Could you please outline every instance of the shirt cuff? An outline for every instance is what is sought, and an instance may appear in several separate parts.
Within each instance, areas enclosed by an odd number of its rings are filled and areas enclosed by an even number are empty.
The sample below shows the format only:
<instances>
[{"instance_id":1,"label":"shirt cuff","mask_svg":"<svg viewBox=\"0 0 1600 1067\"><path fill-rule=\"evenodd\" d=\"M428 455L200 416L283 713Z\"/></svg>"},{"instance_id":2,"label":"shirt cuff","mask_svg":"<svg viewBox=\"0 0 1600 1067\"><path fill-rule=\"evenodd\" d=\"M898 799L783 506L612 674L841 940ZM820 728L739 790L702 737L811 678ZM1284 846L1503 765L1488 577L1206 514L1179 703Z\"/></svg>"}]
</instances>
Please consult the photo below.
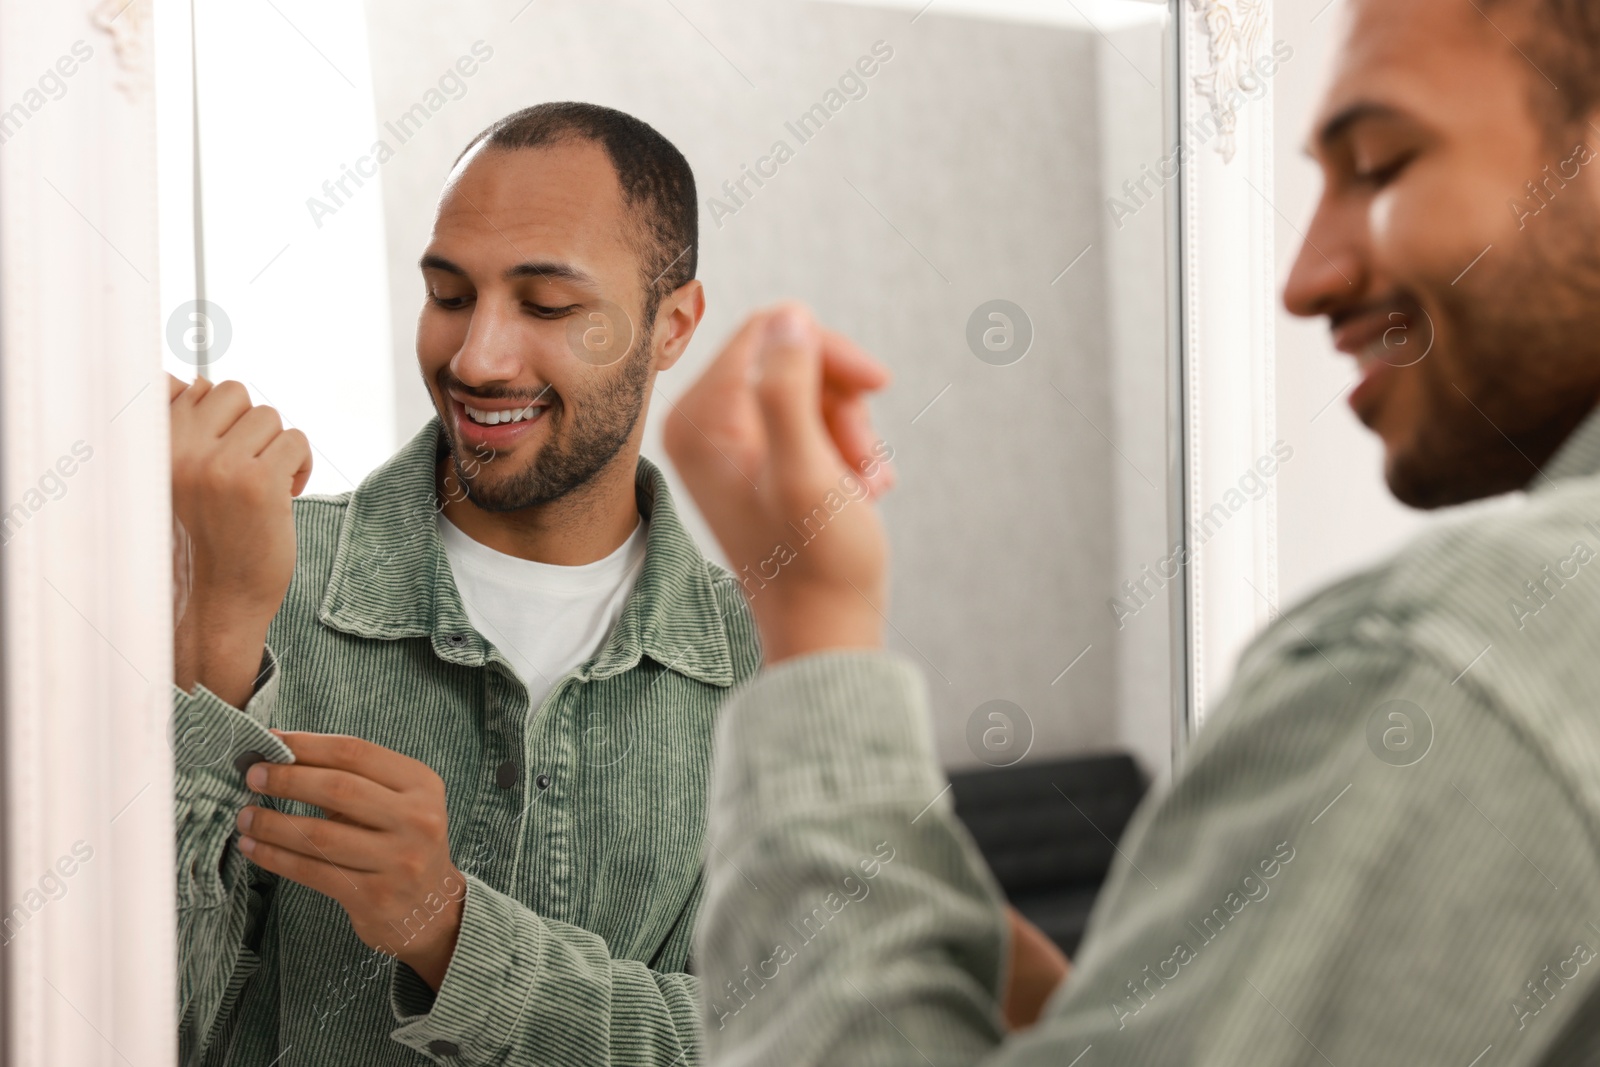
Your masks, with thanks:
<instances>
[{"instance_id":1,"label":"shirt cuff","mask_svg":"<svg viewBox=\"0 0 1600 1067\"><path fill-rule=\"evenodd\" d=\"M732 839L820 809L881 804L927 803L947 785L934 755L928 720L926 683L919 669L900 657L885 652L831 651L795 658L760 673L731 697L719 725L712 803Z\"/></svg>"},{"instance_id":2,"label":"shirt cuff","mask_svg":"<svg viewBox=\"0 0 1600 1067\"><path fill-rule=\"evenodd\" d=\"M198 684L192 694L173 686L172 746L174 763L177 893L180 908L217 907L229 898L231 880L226 868L243 857L226 851L236 831L235 821L240 810L250 803L271 803L253 792L243 778L250 765L262 759L280 763L295 762L289 748L266 728L276 707L278 672L270 651L263 654L261 683L243 711L231 706L211 691Z\"/></svg>"},{"instance_id":3,"label":"shirt cuff","mask_svg":"<svg viewBox=\"0 0 1600 1067\"><path fill-rule=\"evenodd\" d=\"M244 773L252 763L264 760L279 763L294 763L294 755L284 742L267 729L275 714L279 685L279 668L270 648L264 649L258 686L242 710L232 706L201 684L190 694L173 685L173 729L170 737L179 796L202 796L215 801L237 801L241 808L254 795L244 781Z\"/></svg>"},{"instance_id":4,"label":"shirt cuff","mask_svg":"<svg viewBox=\"0 0 1600 1067\"><path fill-rule=\"evenodd\" d=\"M391 1032L391 1038L439 1062L500 1063L540 971L544 932L541 922L524 905L469 874L457 943L439 990L433 991L407 964L396 963L390 982L390 1005L400 1026Z\"/></svg>"}]
</instances>

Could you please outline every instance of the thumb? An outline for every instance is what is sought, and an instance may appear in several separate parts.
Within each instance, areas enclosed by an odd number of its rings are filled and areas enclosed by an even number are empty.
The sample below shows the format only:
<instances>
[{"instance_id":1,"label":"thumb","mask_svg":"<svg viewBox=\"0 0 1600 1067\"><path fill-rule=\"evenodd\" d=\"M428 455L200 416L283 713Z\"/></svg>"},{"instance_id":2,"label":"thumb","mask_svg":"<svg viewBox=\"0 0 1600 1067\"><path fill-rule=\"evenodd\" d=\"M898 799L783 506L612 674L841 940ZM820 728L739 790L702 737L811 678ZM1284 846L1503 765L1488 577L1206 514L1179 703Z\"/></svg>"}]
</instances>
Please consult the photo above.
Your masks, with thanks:
<instances>
[{"instance_id":1,"label":"thumb","mask_svg":"<svg viewBox=\"0 0 1600 1067\"><path fill-rule=\"evenodd\" d=\"M796 303L777 306L763 326L758 357L756 391L767 434L772 464L782 481L790 484L826 478L838 461L825 427L821 405L822 339L818 327L807 310Z\"/></svg>"}]
</instances>

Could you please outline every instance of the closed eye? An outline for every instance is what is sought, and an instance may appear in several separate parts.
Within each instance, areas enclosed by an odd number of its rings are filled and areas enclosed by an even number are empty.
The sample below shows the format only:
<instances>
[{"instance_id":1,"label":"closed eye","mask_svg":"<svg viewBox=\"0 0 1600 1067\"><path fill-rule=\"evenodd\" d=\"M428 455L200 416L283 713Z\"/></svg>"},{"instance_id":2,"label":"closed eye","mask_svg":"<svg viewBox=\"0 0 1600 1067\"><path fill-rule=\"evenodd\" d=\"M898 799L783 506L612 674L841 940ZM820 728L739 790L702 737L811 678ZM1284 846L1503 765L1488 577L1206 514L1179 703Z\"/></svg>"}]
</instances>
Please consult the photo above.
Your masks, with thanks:
<instances>
[{"instance_id":1,"label":"closed eye","mask_svg":"<svg viewBox=\"0 0 1600 1067\"><path fill-rule=\"evenodd\" d=\"M1375 188L1382 188L1397 178L1400 174L1416 157L1416 153L1407 153L1382 166L1354 173L1353 178L1357 181Z\"/></svg>"},{"instance_id":2,"label":"closed eye","mask_svg":"<svg viewBox=\"0 0 1600 1067\"><path fill-rule=\"evenodd\" d=\"M549 307L525 301L522 306L536 316L541 318L554 319L565 317L578 309L580 305L576 304L559 307Z\"/></svg>"}]
</instances>

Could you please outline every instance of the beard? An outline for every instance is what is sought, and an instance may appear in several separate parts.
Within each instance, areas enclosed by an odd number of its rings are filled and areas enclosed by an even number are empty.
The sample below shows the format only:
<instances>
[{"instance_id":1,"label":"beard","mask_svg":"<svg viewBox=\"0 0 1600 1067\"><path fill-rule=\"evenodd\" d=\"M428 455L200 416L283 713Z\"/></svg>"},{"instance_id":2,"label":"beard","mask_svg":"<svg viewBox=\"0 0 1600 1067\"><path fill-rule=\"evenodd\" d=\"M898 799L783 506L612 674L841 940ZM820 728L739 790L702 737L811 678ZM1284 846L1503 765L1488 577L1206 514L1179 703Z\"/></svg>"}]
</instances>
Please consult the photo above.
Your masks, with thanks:
<instances>
[{"instance_id":1,"label":"beard","mask_svg":"<svg viewBox=\"0 0 1600 1067\"><path fill-rule=\"evenodd\" d=\"M1600 211L1586 187L1564 190L1497 254L1455 285L1436 279L1425 288L1435 291L1439 349L1415 366L1421 394L1416 433L1406 447L1390 449L1384 476L1392 492L1403 504L1426 509L1462 503L1520 489L1542 476L1540 469L1600 401ZM1416 295L1404 294L1403 303L1421 306Z\"/></svg>"},{"instance_id":2,"label":"beard","mask_svg":"<svg viewBox=\"0 0 1600 1067\"><path fill-rule=\"evenodd\" d=\"M438 375L439 396L448 396L451 385L463 395L475 395L485 399L549 400L551 407L540 417L550 422L548 441L522 469L506 469L510 456L482 458L458 439L448 411L440 411L454 474L471 502L485 511L506 512L541 506L560 499L591 482L622 450L631 437L644 407L650 367L649 344L643 343L620 363L612 377L569 404L564 396L548 386L541 393L524 397L511 391L488 392L466 389L445 367Z\"/></svg>"}]
</instances>

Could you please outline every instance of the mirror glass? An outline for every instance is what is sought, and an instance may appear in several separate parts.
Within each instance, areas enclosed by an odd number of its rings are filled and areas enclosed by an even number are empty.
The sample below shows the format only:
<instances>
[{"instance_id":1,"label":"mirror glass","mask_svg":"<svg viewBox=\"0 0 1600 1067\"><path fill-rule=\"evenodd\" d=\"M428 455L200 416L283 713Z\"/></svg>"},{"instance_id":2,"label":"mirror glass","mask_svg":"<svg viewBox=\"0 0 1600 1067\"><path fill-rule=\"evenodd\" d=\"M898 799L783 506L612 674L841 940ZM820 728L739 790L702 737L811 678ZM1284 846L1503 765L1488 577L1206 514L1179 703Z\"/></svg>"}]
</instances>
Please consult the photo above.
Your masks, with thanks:
<instances>
[{"instance_id":1,"label":"mirror glass","mask_svg":"<svg viewBox=\"0 0 1600 1067\"><path fill-rule=\"evenodd\" d=\"M874 407L901 479L883 506L895 548L890 641L925 668L933 694L940 755L952 769L1107 750L1131 751L1148 774L1164 771L1171 750L1168 541L1168 185L1163 168L1169 10L1144 0L936 0L899 3L505 0L284 3L195 6L200 211L187 211L189 114L163 114L163 308L186 329L169 330L168 368L185 377L206 357L211 378L236 378L310 436L316 464L309 492L349 491L434 414L417 368L414 339L424 291L418 267L442 184L462 147L494 119L536 102L574 99L612 106L646 120L683 151L697 176L706 316L684 360L657 381L645 451L659 457L659 420L749 308L793 296L892 366L896 380ZM210 349L180 307L200 290L211 314Z\"/></svg>"},{"instance_id":2,"label":"mirror glass","mask_svg":"<svg viewBox=\"0 0 1600 1067\"><path fill-rule=\"evenodd\" d=\"M1173 741L1171 457L1182 454L1171 413L1174 174L1166 173L1173 87L1170 8L1147 0L924 0L870 3L727 0L286 0L242 5L196 0L193 55L162 54L164 80L193 76L194 98L162 103L163 299L172 372L238 380L309 436L315 457L310 493L348 493L435 415L414 348L424 288L419 266L442 185L463 147L494 120L535 103L575 99L619 109L647 121L684 153L696 177L706 316L681 363L659 377L650 404L644 453L661 461L660 421L749 309L794 297L891 366L895 381L873 406L900 479L882 505L894 552L887 640L928 678L939 757L952 772L1018 771L1093 755L1126 754L1146 781L1168 772ZM719 552L669 468L678 506L708 556Z\"/></svg>"}]
</instances>

